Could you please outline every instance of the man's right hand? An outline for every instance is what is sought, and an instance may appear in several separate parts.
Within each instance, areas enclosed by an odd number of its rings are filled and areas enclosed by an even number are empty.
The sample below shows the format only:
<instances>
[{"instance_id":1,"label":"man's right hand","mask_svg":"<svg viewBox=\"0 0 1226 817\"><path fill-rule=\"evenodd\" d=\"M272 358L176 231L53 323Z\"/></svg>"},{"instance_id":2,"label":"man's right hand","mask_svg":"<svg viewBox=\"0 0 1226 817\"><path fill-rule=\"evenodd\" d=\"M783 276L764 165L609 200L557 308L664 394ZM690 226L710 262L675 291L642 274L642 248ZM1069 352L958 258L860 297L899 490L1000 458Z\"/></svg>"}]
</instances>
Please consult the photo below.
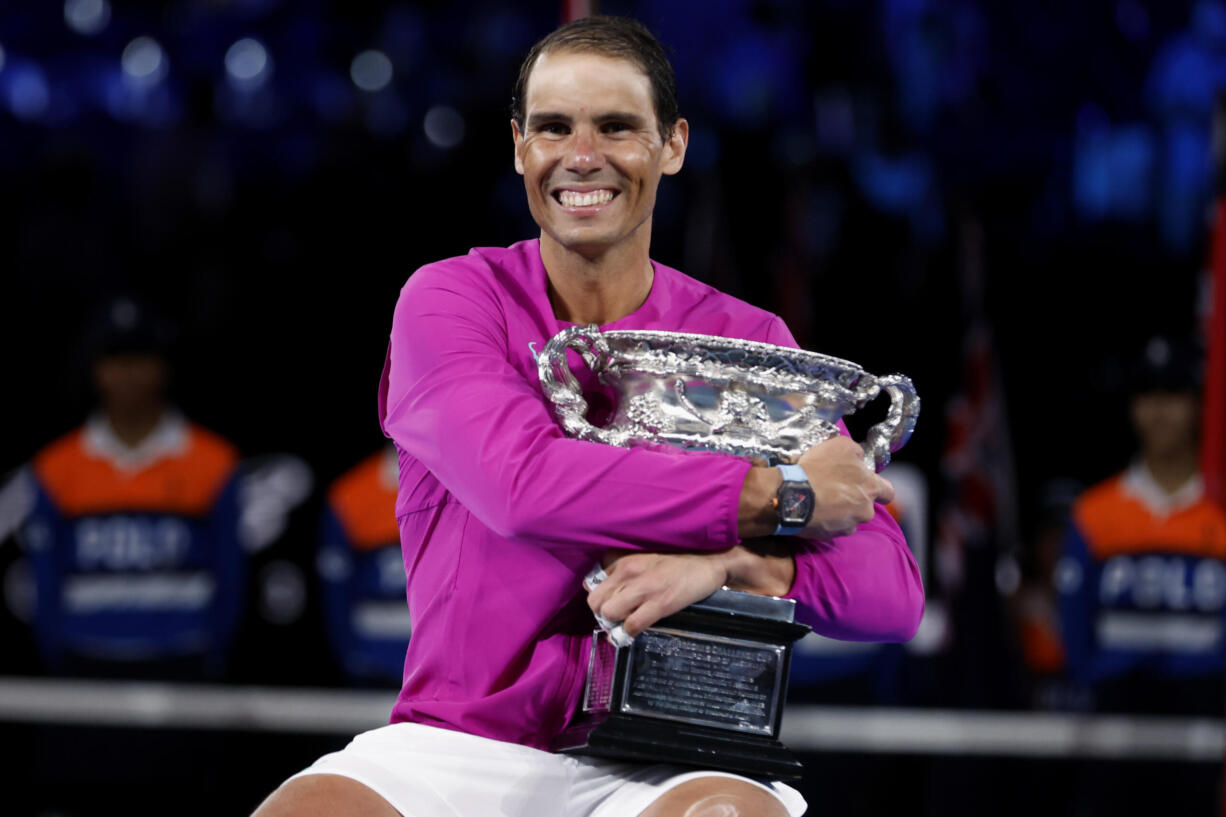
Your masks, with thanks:
<instances>
[{"instance_id":1,"label":"man's right hand","mask_svg":"<svg viewBox=\"0 0 1226 817\"><path fill-rule=\"evenodd\" d=\"M846 436L838 435L811 447L802 454L797 463L805 472L814 492L815 506L809 524L797 535L811 539L827 539L852 533L857 526L871 520L874 514L873 502L888 503L894 498L894 487L865 465L862 448ZM747 475L742 490L738 514L738 534L743 539L767 536L774 532L778 520L772 504L782 480L779 468L754 466Z\"/></svg>"},{"instance_id":2,"label":"man's right hand","mask_svg":"<svg viewBox=\"0 0 1226 817\"><path fill-rule=\"evenodd\" d=\"M807 475L815 496L815 505L809 524L797 535L812 539L827 539L852 533L858 525L868 522L874 517L874 502L886 504L894 498L893 486L865 465L863 451L859 445L846 436L838 435L809 448L801 456L797 462Z\"/></svg>"}]
</instances>

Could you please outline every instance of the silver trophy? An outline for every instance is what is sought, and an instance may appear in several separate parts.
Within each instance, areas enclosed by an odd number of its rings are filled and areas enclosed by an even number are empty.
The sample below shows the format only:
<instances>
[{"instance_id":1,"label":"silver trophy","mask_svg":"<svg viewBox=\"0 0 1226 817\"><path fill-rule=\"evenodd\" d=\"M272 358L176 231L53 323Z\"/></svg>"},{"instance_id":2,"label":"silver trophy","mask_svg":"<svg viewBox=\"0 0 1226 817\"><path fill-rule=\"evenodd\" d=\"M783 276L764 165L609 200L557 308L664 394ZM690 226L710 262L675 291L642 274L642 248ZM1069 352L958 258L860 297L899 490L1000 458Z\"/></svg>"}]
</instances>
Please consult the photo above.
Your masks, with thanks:
<instances>
[{"instance_id":1,"label":"silver trophy","mask_svg":"<svg viewBox=\"0 0 1226 817\"><path fill-rule=\"evenodd\" d=\"M852 362L803 350L752 341L685 333L642 330L601 331L595 326L575 326L551 338L537 362L540 379L567 433L572 437L625 447L652 441L690 450L714 451L764 459L770 464L795 461L804 450L838 433L836 421L862 408L884 391L891 398L887 418L871 427L862 445L867 466L879 472L911 436L921 405L910 379L899 374L877 377ZM577 350L586 364L618 395L614 415L606 426L598 429L586 420L587 404L567 360L567 349Z\"/></svg>"},{"instance_id":2,"label":"silver trophy","mask_svg":"<svg viewBox=\"0 0 1226 817\"><path fill-rule=\"evenodd\" d=\"M796 461L804 450L837 434L839 419L862 408L884 391L891 400L886 418L869 429L862 445L866 466L879 471L909 439L918 416L919 400L909 379L901 375L877 377L848 361L797 349L722 337L648 330L601 331L595 325L568 328L551 339L538 359L539 376L568 436L625 447L654 444L758 458L770 464ZM553 744L557 751L654 762L677 762L783 779L799 779L802 766L778 740L792 644L809 630L793 620L794 601L725 589L658 622L632 641L610 637L604 628L594 633L582 714ZM617 397L612 417L603 428L586 420L588 406L566 356L574 349Z\"/></svg>"}]
</instances>

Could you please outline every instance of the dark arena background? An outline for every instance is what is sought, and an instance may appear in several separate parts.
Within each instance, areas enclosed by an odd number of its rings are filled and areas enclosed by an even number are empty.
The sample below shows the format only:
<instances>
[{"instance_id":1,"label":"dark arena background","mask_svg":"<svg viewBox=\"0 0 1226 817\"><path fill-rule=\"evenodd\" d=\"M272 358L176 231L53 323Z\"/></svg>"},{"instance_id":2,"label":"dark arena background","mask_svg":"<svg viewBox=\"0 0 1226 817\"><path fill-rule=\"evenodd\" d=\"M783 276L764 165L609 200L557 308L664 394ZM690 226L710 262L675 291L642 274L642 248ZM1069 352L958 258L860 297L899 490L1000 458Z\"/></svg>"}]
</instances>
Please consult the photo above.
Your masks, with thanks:
<instances>
[{"instance_id":1,"label":"dark arena background","mask_svg":"<svg viewBox=\"0 0 1226 817\"><path fill-rule=\"evenodd\" d=\"M551 2L341 2L337 0L0 0L0 346L3 350L0 516L0 739L7 751L0 815L247 814L285 777L387 718L400 674L351 658L328 544L341 475L382 449L375 396L398 290L417 266L479 246L502 246L537 235L512 158L508 105L519 62L531 44L580 8ZM929 604L919 634L907 645L846 645L814 638L797 648L783 739L804 758L810 815L1221 815L1225 693L1220 659L1194 672L1155 669L1091 683L1071 668L1072 646L1061 642L1070 508L1082 491L1130 466L1141 444L1128 413L1138 365L1164 348L1200 367L1204 497L1221 502L1226 443L1226 245L1215 245L1217 169L1223 143L1218 95L1226 88L1226 5L1218 2L891 0L606 1L598 11L639 18L671 49L691 138L684 171L661 184L652 257L783 316L803 347L912 377L924 402L915 436L892 464L901 521L923 571ZM101 403L95 362L132 326L144 327L168 367L169 402L237 449L236 504L243 578L225 651L206 660L104 654L63 662L44 645L60 636L39 612L47 602L25 484L44 447L82 425ZM1162 573L1162 648L1178 654L1224 642L1226 551L1208 552L1187 576ZM397 626L385 603L364 621L384 636ZM877 404L850 421L855 436L884 412Z\"/></svg>"}]
</instances>

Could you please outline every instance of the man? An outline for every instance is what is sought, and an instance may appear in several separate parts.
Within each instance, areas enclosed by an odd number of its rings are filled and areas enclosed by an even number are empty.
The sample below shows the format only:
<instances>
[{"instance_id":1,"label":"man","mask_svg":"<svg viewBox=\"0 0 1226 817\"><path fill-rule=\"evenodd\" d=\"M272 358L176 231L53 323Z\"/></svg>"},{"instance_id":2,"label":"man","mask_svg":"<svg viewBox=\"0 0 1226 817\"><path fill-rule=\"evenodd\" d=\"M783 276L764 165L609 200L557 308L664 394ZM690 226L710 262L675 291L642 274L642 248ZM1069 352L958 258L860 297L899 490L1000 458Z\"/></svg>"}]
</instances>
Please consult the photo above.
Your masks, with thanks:
<instances>
[{"instance_id":1,"label":"man","mask_svg":"<svg viewBox=\"0 0 1226 817\"><path fill-rule=\"evenodd\" d=\"M1160 336L1151 340L1133 370L1129 413L1139 446L1139 457L1126 471L1086 491L1076 502L1054 579L1061 597L1063 640L1072 681L1094 693L1099 710L1220 713L1226 654L1226 514L1204 495L1199 470L1199 414L1200 368L1193 349Z\"/></svg>"},{"instance_id":2,"label":"man","mask_svg":"<svg viewBox=\"0 0 1226 817\"><path fill-rule=\"evenodd\" d=\"M286 814L531 815L801 814L804 801L790 788L702 770L599 761L547 752L578 708L595 610L632 634L724 585L797 598L800 617L829 636L903 641L913 635L923 608L918 572L897 527L879 504L892 498L889 484L864 468L859 447L842 437L805 452L799 479L725 455L611 447L565 438L538 383L535 356L557 331L576 323L698 332L795 345L780 320L649 259L652 210L660 177L681 170L689 127L677 114L675 80L660 45L637 22L588 17L558 30L533 47L520 71L512 123L514 158L542 237L504 249L485 248L420 269L409 279L398 302L380 394L382 427L400 449L399 521L414 629L392 725L363 735L284 785L256 812L261 817ZM740 542L777 532L776 495L812 491L815 506L789 551L760 555ZM581 578L602 559L610 576L584 599ZM589 373L583 387L600 403L599 387Z\"/></svg>"},{"instance_id":3,"label":"man","mask_svg":"<svg viewBox=\"0 0 1226 817\"><path fill-rule=\"evenodd\" d=\"M5 487L0 536L17 529L34 581L33 633L44 664L54 672L196 678L221 675L226 669L242 605L246 555L239 541L238 452L227 440L189 421L167 401L169 328L140 301L122 296L109 301L100 312L87 339L95 353L91 371L100 406L84 425L42 449Z\"/></svg>"}]
</instances>

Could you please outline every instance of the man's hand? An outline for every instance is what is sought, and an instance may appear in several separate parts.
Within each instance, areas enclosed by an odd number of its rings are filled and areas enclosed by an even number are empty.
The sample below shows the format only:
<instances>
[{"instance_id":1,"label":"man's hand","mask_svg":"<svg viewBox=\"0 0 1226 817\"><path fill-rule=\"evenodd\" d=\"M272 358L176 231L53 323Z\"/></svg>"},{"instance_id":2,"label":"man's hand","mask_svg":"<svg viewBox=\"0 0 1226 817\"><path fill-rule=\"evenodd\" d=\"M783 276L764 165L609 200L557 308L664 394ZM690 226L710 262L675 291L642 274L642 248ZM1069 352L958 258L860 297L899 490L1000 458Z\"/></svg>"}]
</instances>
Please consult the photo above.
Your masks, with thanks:
<instances>
[{"instance_id":1,"label":"man's hand","mask_svg":"<svg viewBox=\"0 0 1226 817\"><path fill-rule=\"evenodd\" d=\"M862 448L848 437L839 435L811 447L802 454L797 463L805 471L815 496L815 507L809 523L798 535L812 539L826 539L852 533L858 525L871 520L874 514L873 502L889 503L894 497L893 486L864 465ZM777 468L754 465L746 475L738 505L738 533L742 540L771 535L776 528L778 518L773 504L783 477Z\"/></svg>"},{"instance_id":2,"label":"man's hand","mask_svg":"<svg viewBox=\"0 0 1226 817\"><path fill-rule=\"evenodd\" d=\"M728 551L697 553L649 553L625 551L610 551L605 555L604 566L608 577L588 593L588 603L593 612L613 622L621 622L624 630L633 638L660 619L706 597L729 581Z\"/></svg>"},{"instance_id":3,"label":"man's hand","mask_svg":"<svg viewBox=\"0 0 1226 817\"><path fill-rule=\"evenodd\" d=\"M622 622L623 628L632 638L660 619L704 598L723 586L764 595L784 595L790 591L795 575L795 565L789 548L781 540L763 539L750 541L724 551L697 553L647 553L627 551L609 551L603 564L608 577L589 592L588 603L593 612L613 622Z\"/></svg>"},{"instance_id":4,"label":"man's hand","mask_svg":"<svg viewBox=\"0 0 1226 817\"><path fill-rule=\"evenodd\" d=\"M798 535L813 539L827 539L852 533L857 526L871 520L875 512L873 502L888 503L894 498L893 486L865 465L863 449L848 437L839 435L809 448L802 454L797 463L804 469L815 494L815 507L809 523Z\"/></svg>"}]
</instances>

